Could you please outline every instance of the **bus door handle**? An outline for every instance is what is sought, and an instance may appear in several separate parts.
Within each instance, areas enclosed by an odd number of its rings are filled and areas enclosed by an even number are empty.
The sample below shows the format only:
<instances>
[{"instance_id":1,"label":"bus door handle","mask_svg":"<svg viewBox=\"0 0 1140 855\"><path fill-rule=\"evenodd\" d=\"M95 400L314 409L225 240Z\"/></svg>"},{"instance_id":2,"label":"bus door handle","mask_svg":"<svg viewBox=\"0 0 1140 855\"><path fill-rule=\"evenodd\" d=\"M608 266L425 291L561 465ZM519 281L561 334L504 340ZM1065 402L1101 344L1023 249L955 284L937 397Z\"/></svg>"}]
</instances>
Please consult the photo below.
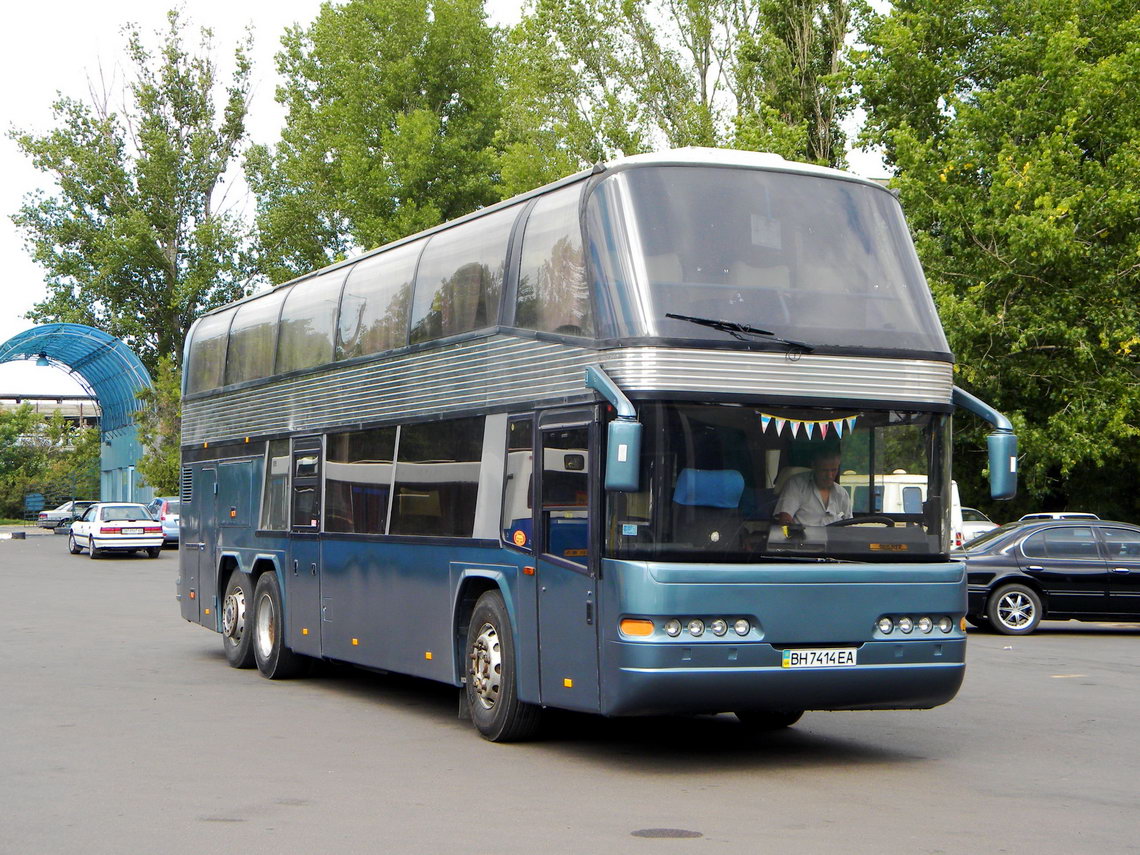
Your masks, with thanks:
<instances>
[{"instance_id":1,"label":"bus door handle","mask_svg":"<svg viewBox=\"0 0 1140 855\"><path fill-rule=\"evenodd\" d=\"M586 609L586 621L587 625L593 625L594 621L594 604L591 596L592 592L587 592Z\"/></svg>"},{"instance_id":2,"label":"bus door handle","mask_svg":"<svg viewBox=\"0 0 1140 855\"><path fill-rule=\"evenodd\" d=\"M295 576L298 575L298 561L294 559L293 564L293 572Z\"/></svg>"},{"instance_id":3,"label":"bus door handle","mask_svg":"<svg viewBox=\"0 0 1140 855\"><path fill-rule=\"evenodd\" d=\"M311 562L311 575L316 576L317 574L317 563L313 562L312 564Z\"/></svg>"}]
</instances>

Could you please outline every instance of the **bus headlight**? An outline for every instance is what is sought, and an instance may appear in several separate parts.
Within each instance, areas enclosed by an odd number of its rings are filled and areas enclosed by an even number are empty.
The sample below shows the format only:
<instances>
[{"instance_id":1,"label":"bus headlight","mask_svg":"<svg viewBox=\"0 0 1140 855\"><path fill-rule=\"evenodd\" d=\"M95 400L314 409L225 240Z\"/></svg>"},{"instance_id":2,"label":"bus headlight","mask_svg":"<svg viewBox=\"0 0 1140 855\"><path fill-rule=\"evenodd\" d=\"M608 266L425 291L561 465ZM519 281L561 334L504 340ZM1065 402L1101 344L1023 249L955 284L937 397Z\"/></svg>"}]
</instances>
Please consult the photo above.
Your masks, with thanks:
<instances>
[{"instance_id":1,"label":"bus headlight","mask_svg":"<svg viewBox=\"0 0 1140 855\"><path fill-rule=\"evenodd\" d=\"M682 626L679 620L675 619L671 619L666 621L663 628L665 633L670 637L675 637L679 636L682 630Z\"/></svg>"},{"instance_id":2,"label":"bus headlight","mask_svg":"<svg viewBox=\"0 0 1140 855\"><path fill-rule=\"evenodd\" d=\"M938 629L944 633L948 633L952 631L954 624L953 620L947 616L941 616L938 621Z\"/></svg>"},{"instance_id":3,"label":"bus headlight","mask_svg":"<svg viewBox=\"0 0 1140 855\"><path fill-rule=\"evenodd\" d=\"M698 619L692 619L688 625L688 630L691 635L695 637L699 637L704 634L705 626L702 620Z\"/></svg>"},{"instance_id":4,"label":"bus headlight","mask_svg":"<svg viewBox=\"0 0 1140 855\"><path fill-rule=\"evenodd\" d=\"M926 616L921 616L918 621L918 627L919 631L925 634L929 634L933 628L933 622L931 618Z\"/></svg>"},{"instance_id":5,"label":"bus headlight","mask_svg":"<svg viewBox=\"0 0 1140 855\"><path fill-rule=\"evenodd\" d=\"M899 617L898 623L898 627L902 633L907 634L912 633L914 626L914 621L908 616Z\"/></svg>"},{"instance_id":6,"label":"bus headlight","mask_svg":"<svg viewBox=\"0 0 1140 855\"><path fill-rule=\"evenodd\" d=\"M737 635L741 636L745 636L749 634L751 627L748 620L742 618L735 621L733 628Z\"/></svg>"},{"instance_id":7,"label":"bus headlight","mask_svg":"<svg viewBox=\"0 0 1140 855\"><path fill-rule=\"evenodd\" d=\"M877 623L878 630L884 635L889 634L894 630L894 624L891 618L884 616L879 619Z\"/></svg>"},{"instance_id":8,"label":"bus headlight","mask_svg":"<svg viewBox=\"0 0 1140 855\"><path fill-rule=\"evenodd\" d=\"M718 637L726 635L728 628L727 622L723 619L717 618L711 622L710 629L714 635L718 636Z\"/></svg>"}]
</instances>

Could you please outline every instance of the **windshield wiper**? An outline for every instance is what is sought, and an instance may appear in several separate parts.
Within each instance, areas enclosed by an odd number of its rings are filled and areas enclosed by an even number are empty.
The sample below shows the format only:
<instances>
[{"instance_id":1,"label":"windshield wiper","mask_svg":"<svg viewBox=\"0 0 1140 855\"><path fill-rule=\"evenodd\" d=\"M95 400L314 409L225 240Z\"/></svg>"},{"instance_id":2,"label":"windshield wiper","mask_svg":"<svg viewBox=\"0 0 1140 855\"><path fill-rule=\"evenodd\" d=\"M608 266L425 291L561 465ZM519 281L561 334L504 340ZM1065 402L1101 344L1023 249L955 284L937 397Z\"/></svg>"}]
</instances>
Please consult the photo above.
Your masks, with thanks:
<instances>
[{"instance_id":1,"label":"windshield wiper","mask_svg":"<svg viewBox=\"0 0 1140 855\"><path fill-rule=\"evenodd\" d=\"M757 328L746 324L723 320L690 316L672 313L666 313L665 317L686 321L726 332L741 341L750 341L746 336L758 336L766 338L805 352L812 352L814 347L806 343L781 337L770 331Z\"/></svg>"}]
</instances>

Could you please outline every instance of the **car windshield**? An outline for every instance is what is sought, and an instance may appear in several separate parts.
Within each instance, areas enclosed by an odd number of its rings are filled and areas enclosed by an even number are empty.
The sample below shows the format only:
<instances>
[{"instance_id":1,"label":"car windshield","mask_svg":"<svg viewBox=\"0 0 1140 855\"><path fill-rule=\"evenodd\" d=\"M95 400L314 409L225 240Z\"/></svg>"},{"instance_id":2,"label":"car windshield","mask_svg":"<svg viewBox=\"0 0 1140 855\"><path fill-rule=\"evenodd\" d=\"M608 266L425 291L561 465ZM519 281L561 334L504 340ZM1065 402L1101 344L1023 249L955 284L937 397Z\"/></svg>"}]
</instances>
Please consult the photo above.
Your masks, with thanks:
<instances>
[{"instance_id":1,"label":"car windshield","mask_svg":"<svg viewBox=\"0 0 1140 855\"><path fill-rule=\"evenodd\" d=\"M101 511L100 517L102 521L139 521L150 520L151 516L145 507L141 505L115 505L104 507Z\"/></svg>"},{"instance_id":2,"label":"car windshield","mask_svg":"<svg viewBox=\"0 0 1140 855\"><path fill-rule=\"evenodd\" d=\"M964 551L968 553L987 551L995 541L1003 540L1008 535L1022 526L1017 522L1011 522L982 534L968 541L960 551Z\"/></svg>"},{"instance_id":3,"label":"car windshield","mask_svg":"<svg viewBox=\"0 0 1140 855\"><path fill-rule=\"evenodd\" d=\"M644 429L639 493L608 492L607 550L610 557L682 561L739 562L841 558L883 561L923 560L946 555L949 512L947 416L911 411L659 403L638 407ZM821 504L822 489L813 482L818 469L827 485L828 505Z\"/></svg>"}]
</instances>

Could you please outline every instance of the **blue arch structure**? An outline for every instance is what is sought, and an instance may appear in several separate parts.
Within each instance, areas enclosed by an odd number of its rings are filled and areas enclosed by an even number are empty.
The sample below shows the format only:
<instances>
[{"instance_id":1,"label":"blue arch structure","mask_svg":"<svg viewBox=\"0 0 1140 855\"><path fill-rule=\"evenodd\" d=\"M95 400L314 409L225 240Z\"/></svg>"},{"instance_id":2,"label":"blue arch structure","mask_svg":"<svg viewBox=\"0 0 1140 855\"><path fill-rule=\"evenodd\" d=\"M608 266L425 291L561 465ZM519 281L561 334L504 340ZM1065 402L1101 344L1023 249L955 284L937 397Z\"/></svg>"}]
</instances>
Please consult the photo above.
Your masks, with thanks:
<instances>
[{"instance_id":1,"label":"blue arch structure","mask_svg":"<svg viewBox=\"0 0 1140 855\"><path fill-rule=\"evenodd\" d=\"M145 501L152 497L154 491L136 484L135 467L142 452L133 415L140 405L137 399L138 392L153 385L149 373L133 351L121 340L93 327L69 323L39 325L14 336L0 346L0 364L16 360L41 359L64 369L93 397L97 399L101 409L101 499L105 501Z\"/></svg>"}]
</instances>

